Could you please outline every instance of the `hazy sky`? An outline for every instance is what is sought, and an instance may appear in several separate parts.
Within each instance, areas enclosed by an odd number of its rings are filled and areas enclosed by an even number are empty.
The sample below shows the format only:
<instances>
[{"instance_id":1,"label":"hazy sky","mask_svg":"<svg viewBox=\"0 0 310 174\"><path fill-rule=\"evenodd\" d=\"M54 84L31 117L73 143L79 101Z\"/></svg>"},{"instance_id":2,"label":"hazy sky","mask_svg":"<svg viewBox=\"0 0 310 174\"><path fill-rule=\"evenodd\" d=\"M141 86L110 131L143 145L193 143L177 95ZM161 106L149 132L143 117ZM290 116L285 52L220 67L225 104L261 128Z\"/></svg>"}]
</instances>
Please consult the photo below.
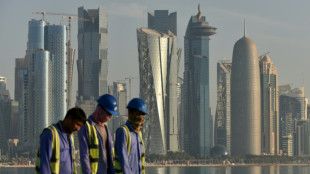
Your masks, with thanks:
<instances>
[{"instance_id":1,"label":"hazy sky","mask_svg":"<svg viewBox=\"0 0 310 174\"><path fill-rule=\"evenodd\" d=\"M247 36L256 42L259 55L269 52L269 56L276 66L279 74L279 84L294 83L293 87L299 87L304 84L306 88L306 95L309 96L310 88L309 74L310 56L310 0L304 0L293 1L289 0L261 0L257 1L239 0L213 0L207 1L187 0L73 0L1 0L0 5L0 75L7 77L7 86L13 99L14 95L14 78L15 58L24 58L27 43L28 21L32 19L41 19L41 15L35 15L31 13L43 11L76 14L78 7L83 6L87 9L96 9L101 5L108 8L108 46L109 73L108 78L110 84L114 81L123 80L127 77L139 77L136 27L147 27L147 13L156 10L169 10L169 12L177 12L177 22L178 46L183 49L185 32L190 16L197 14L197 5L200 3L202 13L210 25L217 28L217 34L211 37L210 46L210 89L212 114L215 114L216 100L216 64L218 60L231 60L234 43L243 36L243 22L245 17L247 23ZM47 15L46 19L53 24L67 24L67 20L61 20L61 16ZM72 41L73 47L77 49L77 21L73 21ZM138 96L139 80L132 79L132 97ZM77 89L76 61L74 67L73 95ZM183 60L184 52L182 52L182 61L180 65L181 73L184 69ZM74 59L77 60L77 52Z\"/></svg>"}]
</instances>

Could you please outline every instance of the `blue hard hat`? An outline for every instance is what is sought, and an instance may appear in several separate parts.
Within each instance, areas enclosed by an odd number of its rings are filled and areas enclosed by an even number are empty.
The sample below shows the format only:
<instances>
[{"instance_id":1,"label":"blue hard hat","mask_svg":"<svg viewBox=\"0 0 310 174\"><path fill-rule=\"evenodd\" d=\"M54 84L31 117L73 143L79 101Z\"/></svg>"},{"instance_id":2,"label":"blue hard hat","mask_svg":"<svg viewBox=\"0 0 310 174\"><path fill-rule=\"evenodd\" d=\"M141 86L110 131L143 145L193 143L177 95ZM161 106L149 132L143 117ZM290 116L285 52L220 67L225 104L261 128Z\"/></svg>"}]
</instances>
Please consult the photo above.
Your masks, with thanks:
<instances>
[{"instance_id":1,"label":"blue hard hat","mask_svg":"<svg viewBox=\"0 0 310 174\"><path fill-rule=\"evenodd\" d=\"M142 99L138 98L135 98L133 99L128 103L127 108L129 108L137 110L145 114L147 114L147 104Z\"/></svg>"},{"instance_id":2,"label":"blue hard hat","mask_svg":"<svg viewBox=\"0 0 310 174\"><path fill-rule=\"evenodd\" d=\"M118 115L117 108L118 110L118 105L117 101L115 97L109 94L105 94L101 96L97 99L98 104L102 107L108 112L112 115Z\"/></svg>"}]
</instances>

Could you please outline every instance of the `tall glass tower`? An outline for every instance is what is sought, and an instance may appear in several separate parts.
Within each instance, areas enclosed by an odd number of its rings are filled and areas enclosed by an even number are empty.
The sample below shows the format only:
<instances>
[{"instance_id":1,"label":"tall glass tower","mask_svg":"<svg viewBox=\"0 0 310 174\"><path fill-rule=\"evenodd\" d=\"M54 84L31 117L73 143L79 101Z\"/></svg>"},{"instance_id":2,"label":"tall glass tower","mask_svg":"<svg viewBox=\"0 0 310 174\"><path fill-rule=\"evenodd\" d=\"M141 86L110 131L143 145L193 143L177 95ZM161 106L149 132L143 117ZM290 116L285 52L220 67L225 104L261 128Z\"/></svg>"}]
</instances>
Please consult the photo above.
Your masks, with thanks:
<instances>
[{"instance_id":1,"label":"tall glass tower","mask_svg":"<svg viewBox=\"0 0 310 174\"><path fill-rule=\"evenodd\" d=\"M147 154L165 154L167 150L176 151L175 149L170 149L173 147L178 148L177 136L177 128L175 125L175 135L172 135L167 141L167 131L171 130L166 128L167 117L173 118L172 112L177 113L177 69L180 53L177 47L177 41L176 36L172 33L167 34L161 33L151 29L145 28L138 28L137 31L138 45L139 61L140 83L140 96L148 105L148 116L144 123L144 127L143 131L147 149ZM169 127L173 129L173 125L177 123L176 115L174 115L174 121L169 121ZM170 98L172 94L176 98ZM175 83L175 86L171 85Z\"/></svg>"},{"instance_id":2,"label":"tall glass tower","mask_svg":"<svg viewBox=\"0 0 310 174\"><path fill-rule=\"evenodd\" d=\"M184 120L183 124L189 129L184 130L184 150L194 156L204 157L208 155L210 150L211 142L210 117L211 113L210 109L209 84L209 44L210 36L216 34L216 28L210 26L200 11L200 6L198 6L198 14L191 17L188 24L184 40L184 67L185 65L184 74L184 93L182 101L184 102L183 106Z\"/></svg>"},{"instance_id":3,"label":"tall glass tower","mask_svg":"<svg viewBox=\"0 0 310 174\"><path fill-rule=\"evenodd\" d=\"M108 20L107 11L104 7L100 7L97 9L93 9L85 10L84 7L78 8L78 14L79 18L84 18L90 21L78 21L78 58L77 62L78 70L78 100L96 100L99 96L108 92L107 78L108 74L108 41L107 36Z\"/></svg>"},{"instance_id":4,"label":"tall glass tower","mask_svg":"<svg viewBox=\"0 0 310 174\"><path fill-rule=\"evenodd\" d=\"M49 25L45 27L45 50L48 50L50 53L50 58L52 65L52 103L52 122L55 123L64 118L67 110L67 83L67 73L66 50L66 25Z\"/></svg>"},{"instance_id":5,"label":"tall glass tower","mask_svg":"<svg viewBox=\"0 0 310 174\"><path fill-rule=\"evenodd\" d=\"M231 92L231 68L232 64L231 61L219 61L217 64L217 103L215 121L215 139L216 145L222 145L226 147L228 154L230 154L231 144L231 102L230 104L231 95L230 90Z\"/></svg>"}]
</instances>

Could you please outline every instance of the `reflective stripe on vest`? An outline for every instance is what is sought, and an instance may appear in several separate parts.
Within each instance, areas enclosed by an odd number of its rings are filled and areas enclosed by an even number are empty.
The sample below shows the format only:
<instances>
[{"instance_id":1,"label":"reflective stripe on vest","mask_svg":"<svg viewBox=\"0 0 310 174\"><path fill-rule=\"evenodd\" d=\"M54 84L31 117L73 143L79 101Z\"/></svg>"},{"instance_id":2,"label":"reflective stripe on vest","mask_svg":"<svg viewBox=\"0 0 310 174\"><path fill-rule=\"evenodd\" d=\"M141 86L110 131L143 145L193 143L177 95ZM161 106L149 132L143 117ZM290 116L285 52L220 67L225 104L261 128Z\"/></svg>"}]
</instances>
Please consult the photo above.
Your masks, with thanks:
<instances>
[{"instance_id":1,"label":"reflective stripe on vest","mask_svg":"<svg viewBox=\"0 0 310 174\"><path fill-rule=\"evenodd\" d=\"M128 125L122 125L121 127L117 129L118 132L118 129L123 128L125 132L126 136L126 140L128 155L127 157L129 158L131 147L131 135L128 127L126 126ZM113 153L114 158L114 162L115 172L117 174L123 174L120 163L119 162L118 157L116 153ZM140 130L139 135L139 136L143 146L143 152L141 157L142 165L142 174L145 174L145 148L144 143L142 138L142 134Z\"/></svg>"},{"instance_id":2,"label":"reflective stripe on vest","mask_svg":"<svg viewBox=\"0 0 310 174\"><path fill-rule=\"evenodd\" d=\"M92 174L96 174L98 169L99 153L99 143L97 133L95 126L90 124L88 120L87 119L86 124L88 129L89 145L89 155L90 165L92 172Z\"/></svg>"},{"instance_id":3,"label":"reflective stripe on vest","mask_svg":"<svg viewBox=\"0 0 310 174\"><path fill-rule=\"evenodd\" d=\"M50 126L44 129L41 134L46 130L48 129L51 130L52 134L52 155L50 164L52 172L52 174L57 174L59 173L60 161L60 144L59 135L57 130L55 126L54 128L54 125L50 125ZM75 165L75 153L74 140L73 135L71 135L71 139L72 143L73 151L72 157L73 161L73 174L77 174L76 168ZM36 174L39 174L40 172L40 147L37 154L36 165Z\"/></svg>"}]
</instances>

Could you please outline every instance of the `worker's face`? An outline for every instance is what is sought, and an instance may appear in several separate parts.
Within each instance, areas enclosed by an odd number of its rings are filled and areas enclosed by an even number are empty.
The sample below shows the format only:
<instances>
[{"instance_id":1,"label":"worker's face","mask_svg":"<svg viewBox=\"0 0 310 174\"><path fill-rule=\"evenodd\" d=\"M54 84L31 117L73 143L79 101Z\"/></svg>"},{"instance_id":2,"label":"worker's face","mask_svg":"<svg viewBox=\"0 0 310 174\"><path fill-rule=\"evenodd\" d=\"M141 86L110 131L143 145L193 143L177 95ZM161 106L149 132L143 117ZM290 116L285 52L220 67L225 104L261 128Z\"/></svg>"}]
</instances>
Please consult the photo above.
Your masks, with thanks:
<instances>
[{"instance_id":1,"label":"worker's face","mask_svg":"<svg viewBox=\"0 0 310 174\"><path fill-rule=\"evenodd\" d=\"M100 123L105 123L109 121L112 117L112 114L111 114L104 109L103 107L99 106L98 105L100 112L99 110L100 113L97 121L102 122Z\"/></svg>"},{"instance_id":2,"label":"worker's face","mask_svg":"<svg viewBox=\"0 0 310 174\"><path fill-rule=\"evenodd\" d=\"M70 118L69 121L69 123L67 127L68 127L67 130L68 133L70 134L74 132L75 131L79 131L79 130L84 124L83 122L75 119Z\"/></svg>"}]
</instances>

